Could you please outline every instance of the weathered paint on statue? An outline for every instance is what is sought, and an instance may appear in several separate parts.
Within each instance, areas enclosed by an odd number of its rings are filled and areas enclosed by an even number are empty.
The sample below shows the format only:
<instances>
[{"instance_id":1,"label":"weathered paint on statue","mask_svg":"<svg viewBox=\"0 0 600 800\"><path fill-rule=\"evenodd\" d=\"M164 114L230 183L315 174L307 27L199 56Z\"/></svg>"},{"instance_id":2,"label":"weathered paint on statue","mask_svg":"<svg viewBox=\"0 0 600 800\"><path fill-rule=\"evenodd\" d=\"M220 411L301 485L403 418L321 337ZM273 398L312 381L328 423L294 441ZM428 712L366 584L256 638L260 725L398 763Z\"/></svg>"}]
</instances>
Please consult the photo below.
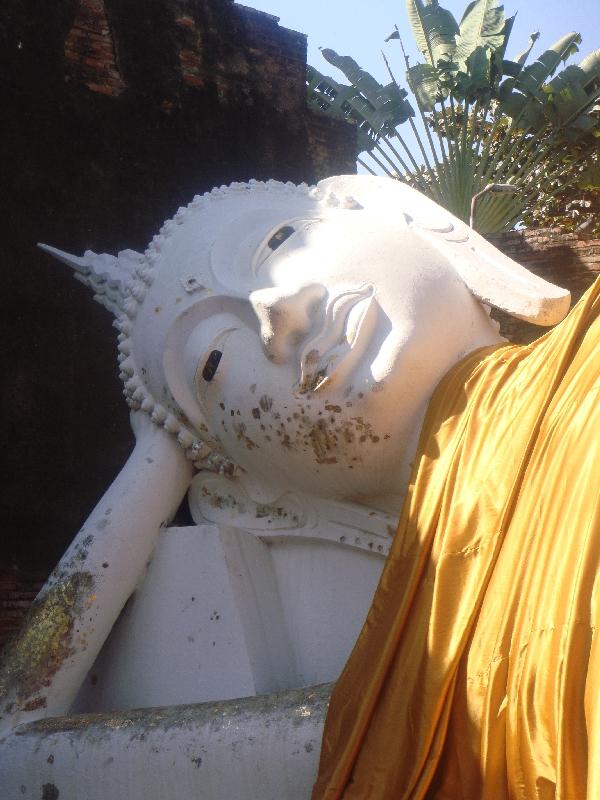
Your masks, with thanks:
<instances>
[{"instance_id":1,"label":"weathered paint on statue","mask_svg":"<svg viewBox=\"0 0 600 800\"><path fill-rule=\"evenodd\" d=\"M70 265L114 316L119 333L119 361L137 443L129 462L85 524L42 593L6 667L0 687L5 732L21 722L67 713L126 601L139 582L154 551L156 564L168 563L166 585L177 586L193 553L210 553L206 575L233 585L222 640L237 647L199 680L194 672L171 674L182 622L152 630L142 609L166 606L165 593L152 595L151 573L142 588L141 616L131 617L103 661L106 672L122 675L126 690L106 689L108 708L196 701L253 694L335 679L368 607L400 506L427 401L441 376L466 353L501 339L484 303L545 326L558 321L568 312L569 294L528 273L434 203L400 183L377 177L347 176L325 180L315 187L252 182L224 187L196 199L165 224L144 255L127 250L116 257L87 253L81 258L44 247ZM197 534L158 535L188 488ZM142 669L132 645L142 627L145 638L162 636L168 658ZM243 797L292 797L279 778L273 784L247 785ZM317 754L310 756L294 797L305 797ZM277 721L278 741L286 741L286 720ZM232 665L247 664L246 673L233 676ZM13 764L19 757L19 742L11 740ZM31 728L32 742L48 732ZM227 796L242 797L241 790L229 788ZM209 550L218 539L223 551Z\"/></svg>"}]
</instances>

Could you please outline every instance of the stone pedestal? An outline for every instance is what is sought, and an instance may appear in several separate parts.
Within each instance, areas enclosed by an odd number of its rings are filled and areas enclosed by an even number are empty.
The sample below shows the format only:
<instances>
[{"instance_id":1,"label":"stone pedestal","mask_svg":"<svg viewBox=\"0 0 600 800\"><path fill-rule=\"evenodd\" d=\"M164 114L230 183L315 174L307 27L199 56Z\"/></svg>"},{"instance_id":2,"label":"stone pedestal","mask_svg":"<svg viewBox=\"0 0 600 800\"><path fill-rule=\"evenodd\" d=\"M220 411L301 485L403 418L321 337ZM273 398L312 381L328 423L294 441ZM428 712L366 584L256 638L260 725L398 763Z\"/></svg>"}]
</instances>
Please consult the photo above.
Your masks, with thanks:
<instances>
[{"instance_id":1,"label":"stone pedestal","mask_svg":"<svg viewBox=\"0 0 600 800\"><path fill-rule=\"evenodd\" d=\"M143 582L132 595L84 683L72 712L95 712L240 698L334 681L343 667L366 616L384 561L382 548L390 546L387 532L380 537L382 553L322 538L322 533L309 528L284 535L257 536L254 532L212 524L164 529ZM383 529L389 518L378 513L375 519ZM363 530L363 537L377 535Z\"/></svg>"},{"instance_id":2,"label":"stone pedestal","mask_svg":"<svg viewBox=\"0 0 600 800\"><path fill-rule=\"evenodd\" d=\"M109 800L252 800L308 800L316 774L322 733L330 687L324 686L243 700L47 719L21 726L3 743L0 770L1 797L12 800Z\"/></svg>"}]
</instances>

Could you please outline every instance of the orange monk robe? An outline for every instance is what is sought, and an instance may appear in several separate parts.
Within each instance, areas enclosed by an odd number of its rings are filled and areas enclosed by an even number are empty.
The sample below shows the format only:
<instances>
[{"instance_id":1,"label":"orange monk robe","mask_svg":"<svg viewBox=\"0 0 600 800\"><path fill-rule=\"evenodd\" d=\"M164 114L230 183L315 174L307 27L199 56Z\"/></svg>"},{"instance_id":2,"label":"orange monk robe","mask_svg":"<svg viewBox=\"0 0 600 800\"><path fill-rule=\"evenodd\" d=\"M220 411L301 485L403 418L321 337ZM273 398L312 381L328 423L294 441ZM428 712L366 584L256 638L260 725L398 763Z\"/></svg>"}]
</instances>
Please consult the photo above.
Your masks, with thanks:
<instances>
[{"instance_id":1,"label":"orange monk robe","mask_svg":"<svg viewBox=\"0 0 600 800\"><path fill-rule=\"evenodd\" d=\"M476 351L451 370L436 389L426 417L409 490L394 543L363 630L333 694L324 735L320 769L312 800L395 800L423 798L442 800L579 800L600 798L600 649L597 632L600 616L598 569L600 547L600 278L562 323L530 346L507 345Z\"/></svg>"}]
</instances>

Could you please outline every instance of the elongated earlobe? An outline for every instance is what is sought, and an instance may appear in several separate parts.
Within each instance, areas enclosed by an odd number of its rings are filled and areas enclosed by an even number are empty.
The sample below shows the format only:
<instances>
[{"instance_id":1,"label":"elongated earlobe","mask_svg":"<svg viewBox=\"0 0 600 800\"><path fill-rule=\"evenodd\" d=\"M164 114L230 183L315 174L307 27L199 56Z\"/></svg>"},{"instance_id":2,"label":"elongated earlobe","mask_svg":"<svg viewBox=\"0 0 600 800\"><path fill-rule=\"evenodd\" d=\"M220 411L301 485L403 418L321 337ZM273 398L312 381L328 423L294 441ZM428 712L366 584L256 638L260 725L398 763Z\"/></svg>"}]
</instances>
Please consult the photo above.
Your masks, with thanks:
<instances>
[{"instance_id":1,"label":"elongated earlobe","mask_svg":"<svg viewBox=\"0 0 600 800\"><path fill-rule=\"evenodd\" d=\"M549 326L560 322L568 313L571 298L570 292L539 277L507 256L477 232L424 196L417 196L411 211L414 217L408 221L418 234L432 244L449 260L471 293L483 303L501 310L515 317L540 326Z\"/></svg>"},{"instance_id":2,"label":"elongated earlobe","mask_svg":"<svg viewBox=\"0 0 600 800\"><path fill-rule=\"evenodd\" d=\"M438 250L445 260L449 260L471 293L483 303L502 310L513 316L541 326L549 326L559 322L567 315L570 305L570 292L542 279L514 261L462 221L428 197L404 184L383 177L362 175L327 178L319 183L318 189L323 193L352 194L365 209L375 209L389 221L393 220L399 225L408 225L413 231Z\"/></svg>"},{"instance_id":3,"label":"elongated earlobe","mask_svg":"<svg viewBox=\"0 0 600 800\"><path fill-rule=\"evenodd\" d=\"M452 254L456 270L474 296L485 303L502 310L515 317L540 326L549 326L560 322L568 313L571 300L570 292L539 277L508 257L474 231L471 231L467 243L445 242Z\"/></svg>"}]
</instances>

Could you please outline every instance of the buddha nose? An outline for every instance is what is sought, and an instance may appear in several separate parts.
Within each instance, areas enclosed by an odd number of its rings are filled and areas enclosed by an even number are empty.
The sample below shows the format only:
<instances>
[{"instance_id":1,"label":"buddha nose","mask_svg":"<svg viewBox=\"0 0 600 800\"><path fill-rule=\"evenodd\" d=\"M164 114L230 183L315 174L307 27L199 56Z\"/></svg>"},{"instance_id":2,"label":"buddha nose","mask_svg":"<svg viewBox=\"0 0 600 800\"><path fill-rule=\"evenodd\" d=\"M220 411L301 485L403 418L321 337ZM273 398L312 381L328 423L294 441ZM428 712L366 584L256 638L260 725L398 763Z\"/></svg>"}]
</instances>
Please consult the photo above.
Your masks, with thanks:
<instances>
[{"instance_id":1,"label":"buddha nose","mask_svg":"<svg viewBox=\"0 0 600 800\"><path fill-rule=\"evenodd\" d=\"M286 363L293 355L301 341L312 331L318 330L323 318L324 301L327 295L327 289L322 284L311 284L298 289L286 290L276 287L254 291L249 298L260 324L260 336L267 358L275 363Z\"/></svg>"}]
</instances>

